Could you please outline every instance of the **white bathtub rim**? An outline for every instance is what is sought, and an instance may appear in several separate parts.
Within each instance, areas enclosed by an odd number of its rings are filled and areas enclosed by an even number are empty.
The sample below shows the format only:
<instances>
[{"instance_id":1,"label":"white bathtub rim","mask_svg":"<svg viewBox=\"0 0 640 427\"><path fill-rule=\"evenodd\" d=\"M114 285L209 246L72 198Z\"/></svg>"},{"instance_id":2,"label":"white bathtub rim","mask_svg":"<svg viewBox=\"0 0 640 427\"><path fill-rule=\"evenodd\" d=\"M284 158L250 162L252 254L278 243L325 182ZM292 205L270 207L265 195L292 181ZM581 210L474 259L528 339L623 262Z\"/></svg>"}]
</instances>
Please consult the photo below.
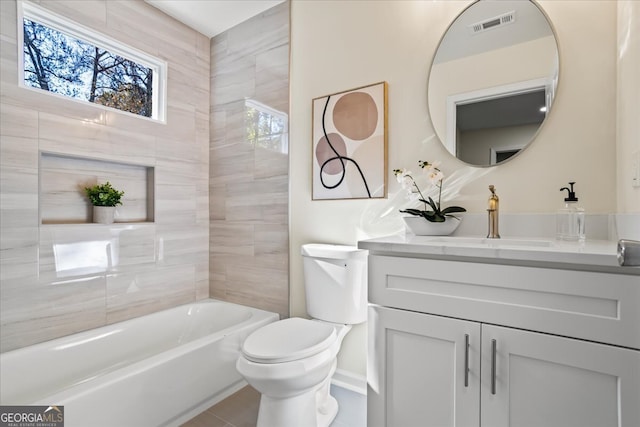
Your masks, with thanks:
<instances>
[{"instance_id":1,"label":"white bathtub rim","mask_svg":"<svg viewBox=\"0 0 640 427\"><path fill-rule=\"evenodd\" d=\"M227 327L226 333L222 331L211 335L203 337L167 351L107 372L101 375L99 384L94 384L97 376L91 378L81 382L71 385L33 403L28 404L41 405L49 405L53 404L64 405L70 400L91 392L98 388L104 388L127 377L132 376L142 371L148 370L163 364L169 360L179 357L222 339L229 335ZM268 323L268 318L263 319L258 323L246 324L251 318L242 324L233 329L233 333L239 333L257 324L262 325Z\"/></svg>"},{"instance_id":2,"label":"white bathtub rim","mask_svg":"<svg viewBox=\"0 0 640 427\"><path fill-rule=\"evenodd\" d=\"M21 404L34 405L48 405L53 404L64 405L67 400L76 398L98 388L102 388L136 373L159 365L171 359L176 358L203 347L209 344L222 339L231 334L239 333L257 324L261 326L272 321L274 313L246 306L240 306L249 310L250 316L240 323L227 327L216 332L176 346L159 353L121 365L112 365L102 370L98 371L94 375L71 383L52 391L45 396L40 393L32 399L23 402L9 401L2 401L3 405ZM128 319L128 320L81 332L60 339L68 339L73 336L87 337L97 329L105 329L116 328L123 323L134 321L138 318ZM167 309L166 310L195 305L202 303L217 303L239 305L232 303L211 299L202 300ZM40 346L45 347L55 340L45 342L23 348L25 349L34 347L36 351ZM23 349L17 349L0 355L12 354ZM99 383L95 381L100 376Z\"/></svg>"},{"instance_id":3,"label":"white bathtub rim","mask_svg":"<svg viewBox=\"0 0 640 427\"><path fill-rule=\"evenodd\" d=\"M182 309L200 304L213 304L218 303L239 306L246 308L253 312L272 313L267 311L252 307L224 301L212 298L207 298L172 307L168 307L164 309L154 312L145 314L141 316L123 320L89 329L80 331L67 335L36 343L23 347L10 350L0 353L0 357L16 354L27 349L36 350L50 346L52 341L59 341L65 345L71 344L73 338L77 339L90 338L95 333L94 331L101 329L113 329L119 326L125 326L130 323L134 322L142 317L151 316L168 311ZM234 324L226 328L221 329L217 332L232 328L238 324ZM205 337L201 337L191 341L195 341Z\"/></svg>"}]
</instances>

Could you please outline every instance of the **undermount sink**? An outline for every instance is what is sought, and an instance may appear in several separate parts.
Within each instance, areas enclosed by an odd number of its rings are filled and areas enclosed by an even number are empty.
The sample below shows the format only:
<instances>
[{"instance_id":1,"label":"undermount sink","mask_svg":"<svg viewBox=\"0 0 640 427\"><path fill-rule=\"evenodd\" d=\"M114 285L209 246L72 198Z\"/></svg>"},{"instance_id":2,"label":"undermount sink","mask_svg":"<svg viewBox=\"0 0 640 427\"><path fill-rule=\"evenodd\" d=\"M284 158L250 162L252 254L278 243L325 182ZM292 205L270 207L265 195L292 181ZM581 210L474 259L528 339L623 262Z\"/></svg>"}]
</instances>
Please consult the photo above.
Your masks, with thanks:
<instances>
[{"instance_id":1,"label":"undermount sink","mask_svg":"<svg viewBox=\"0 0 640 427\"><path fill-rule=\"evenodd\" d=\"M499 239L495 239L476 237L457 237L447 236L445 237L437 237L429 238L428 241L434 243L452 245L479 245L491 247L516 246L521 247L550 247L555 245L554 241L547 240L525 239L513 239L509 238Z\"/></svg>"}]
</instances>

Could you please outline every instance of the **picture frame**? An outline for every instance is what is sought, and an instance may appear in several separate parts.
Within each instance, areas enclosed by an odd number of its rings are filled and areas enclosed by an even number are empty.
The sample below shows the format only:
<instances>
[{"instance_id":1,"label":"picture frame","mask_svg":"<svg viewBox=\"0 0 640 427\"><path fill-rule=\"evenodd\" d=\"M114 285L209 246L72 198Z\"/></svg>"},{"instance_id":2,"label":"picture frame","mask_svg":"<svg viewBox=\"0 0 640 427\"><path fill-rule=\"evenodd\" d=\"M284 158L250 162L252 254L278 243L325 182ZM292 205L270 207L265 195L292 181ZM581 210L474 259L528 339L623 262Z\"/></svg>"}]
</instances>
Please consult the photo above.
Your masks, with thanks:
<instances>
[{"instance_id":1,"label":"picture frame","mask_svg":"<svg viewBox=\"0 0 640 427\"><path fill-rule=\"evenodd\" d=\"M312 102L312 200L319 200L385 198L387 194L387 154L388 126L387 109L388 85L385 81L316 98Z\"/></svg>"}]
</instances>

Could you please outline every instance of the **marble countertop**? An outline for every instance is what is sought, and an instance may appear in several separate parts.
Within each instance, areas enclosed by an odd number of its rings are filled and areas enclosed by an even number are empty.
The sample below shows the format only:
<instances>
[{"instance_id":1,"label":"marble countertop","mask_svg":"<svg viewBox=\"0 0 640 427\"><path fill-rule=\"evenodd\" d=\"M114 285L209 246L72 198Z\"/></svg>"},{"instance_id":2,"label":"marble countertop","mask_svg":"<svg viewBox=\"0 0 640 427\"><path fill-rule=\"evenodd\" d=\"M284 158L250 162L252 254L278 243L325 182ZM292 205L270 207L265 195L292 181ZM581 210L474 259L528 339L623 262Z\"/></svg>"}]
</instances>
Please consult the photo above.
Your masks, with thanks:
<instances>
[{"instance_id":1,"label":"marble countertop","mask_svg":"<svg viewBox=\"0 0 640 427\"><path fill-rule=\"evenodd\" d=\"M514 238L488 239L478 236L418 236L411 234L397 234L388 236L358 241L358 247L380 255L407 256L426 258L529 266L572 269L607 272L611 272L619 274L640 275L640 267L620 267L617 258L617 241L597 240L588 240L584 242L567 242L541 238Z\"/></svg>"}]
</instances>

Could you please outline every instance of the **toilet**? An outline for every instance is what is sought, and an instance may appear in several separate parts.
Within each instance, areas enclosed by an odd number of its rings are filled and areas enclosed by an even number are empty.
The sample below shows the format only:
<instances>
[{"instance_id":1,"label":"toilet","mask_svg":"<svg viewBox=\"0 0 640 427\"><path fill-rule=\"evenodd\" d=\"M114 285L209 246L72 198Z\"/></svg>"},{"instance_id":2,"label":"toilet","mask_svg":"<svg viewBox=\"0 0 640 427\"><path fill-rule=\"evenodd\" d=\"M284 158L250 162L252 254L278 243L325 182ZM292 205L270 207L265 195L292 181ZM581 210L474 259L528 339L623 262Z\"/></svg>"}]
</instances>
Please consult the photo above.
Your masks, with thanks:
<instances>
[{"instance_id":1,"label":"toilet","mask_svg":"<svg viewBox=\"0 0 640 427\"><path fill-rule=\"evenodd\" d=\"M328 427L338 412L337 400L330 394L330 383L336 368L337 356L343 339L354 324L365 322L367 317L367 251L350 246L319 244L304 244L302 248L304 279L307 312L312 319L290 318L271 323L253 332L244 342L236 366L248 383L261 393L257 427Z\"/></svg>"}]
</instances>

